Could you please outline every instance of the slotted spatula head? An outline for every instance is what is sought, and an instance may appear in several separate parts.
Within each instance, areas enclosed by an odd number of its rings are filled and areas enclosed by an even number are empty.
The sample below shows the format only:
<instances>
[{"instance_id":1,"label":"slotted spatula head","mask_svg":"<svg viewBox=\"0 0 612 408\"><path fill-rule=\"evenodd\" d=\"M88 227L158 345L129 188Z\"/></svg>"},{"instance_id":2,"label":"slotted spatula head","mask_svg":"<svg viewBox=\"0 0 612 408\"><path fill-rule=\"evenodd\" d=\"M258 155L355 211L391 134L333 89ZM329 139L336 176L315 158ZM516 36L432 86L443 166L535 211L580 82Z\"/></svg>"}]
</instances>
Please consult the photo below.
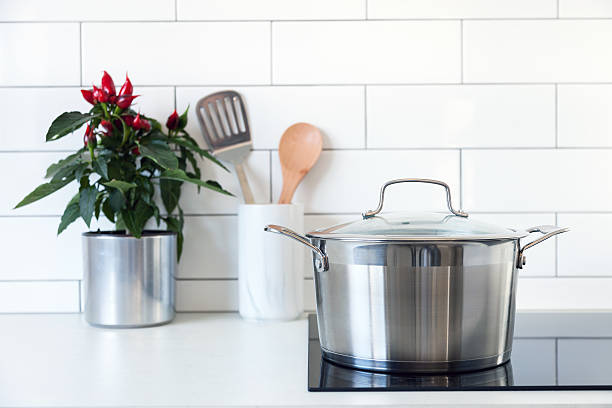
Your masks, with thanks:
<instances>
[{"instance_id":1,"label":"slotted spatula head","mask_svg":"<svg viewBox=\"0 0 612 408\"><path fill-rule=\"evenodd\" d=\"M252 144L248 120L244 103L240 94L234 91L222 91L207 96L197 101L196 112L205 141L212 150L212 154L220 159L234 163L241 163L249 152Z\"/></svg>"}]
</instances>

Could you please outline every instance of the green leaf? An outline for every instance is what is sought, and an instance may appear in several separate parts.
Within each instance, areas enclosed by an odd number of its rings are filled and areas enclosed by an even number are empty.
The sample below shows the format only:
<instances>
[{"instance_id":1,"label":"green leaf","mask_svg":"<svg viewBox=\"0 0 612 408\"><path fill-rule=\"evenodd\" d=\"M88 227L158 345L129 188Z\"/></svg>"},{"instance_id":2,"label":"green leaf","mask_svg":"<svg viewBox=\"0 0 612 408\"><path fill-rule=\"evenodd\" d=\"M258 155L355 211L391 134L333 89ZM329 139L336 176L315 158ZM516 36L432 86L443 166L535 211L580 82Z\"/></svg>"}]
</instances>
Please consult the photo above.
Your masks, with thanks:
<instances>
[{"instance_id":1,"label":"green leaf","mask_svg":"<svg viewBox=\"0 0 612 408\"><path fill-rule=\"evenodd\" d=\"M145 225L148 219L152 217L154 212L153 208L142 201L139 201L136 206L134 210L125 209L121 212L122 218L129 232L136 238L140 238Z\"/></svg>"},{"instance_id":2,"label":"green leaf","mask_svg":"<svg viewBox=\"0 0 612 408\"><path fill-rule=\"evenodd\" d=\"M82 153L84 152L84 148L81 148L75 153L68 156L49 166L46 173L45 178L50 178L56 174L60 170L65 167L74 163L77 159L81 157Z\"/></svg>"},{"instance_id":3,"label":"green leaf","mask_svg":"<svg viewBox=\"0 0 612 408\"><path fill-rule=\"evenodd\" d=\"M183 232L182 232L184 224L184 218L182 209L179 206L179 212L178 217L170 215L164 219L168 230L172 231L177 233L177 258L179 261L182 253L184 238Z\"/></svg>"},{"instance_id":4,"label":"green leaf","mask_svg":"<svg viewBox=\"0 0 612 408\"><path fill-rule=\"evenodd\" d=\"M222 186L216 181L212 180L208 180L207 183L209 183L209 184L218 188L222 189Z\"/></svg>"},{"instance_id":5,"label":"green leaf","mask_svg":"<svg viewBox=\"0 0 612 408\"><path fill-rule=\"evenodd\" d=\"M110 178L108 176L108 168L106 160L106 157L102 156L99 156L92 162L93 168L102 178L106 179Z\"/></svg>"},{"instance_id":6,"label":"green leaf","mask_svg":"<svg viewBox=\"0 0 612 408\"><path fill-rule=\"evenodd\" d=\"M123 193L125 194L129 189L137 187L136 183L132 183L114 179L108 182L100 183L106 186L115 188L119 190Z\"/></svg>"},{"instance_id":7,"label":"green leaf","mask_svg":"<svg viewBox=\"0 0 612 408\"><path fill-rule=\"evenodd\" d=\"M79 170L84 166L87 167L87 164L83 163L73 163L65 166L57 170L50 180L53 182L60 181L66 179L66 178L71 179L75 179L75 173Z\"/></svg>"},{"instance_id":8,"label":"green leaf","mask_svg":"<svg viewBox=\"0 0 612 408\"><path fill-rule=\"evenodd\" d=\"M47 196L60 189L68 184L73 180L69 179L66 179L64 180L53 181L46 183L42 184L30 193L21 201L14 207L15 209L21 207L39 200Z\"/></svg>"},{"instance_id":9,"label":"green leaf","mask_svg":"<svg viewBox=\"0 0 612 408\"><path fill-rule=\"evenodd\" d=\"M167 213L170 214L173 212L178 204L180 196L182 182L174 180L162 179L160 181L160 189L162 201Z\"/></svg>"},{"instance_id":10,"label":"green leaf","mask_svg":"<svg viewBox=\"0 0 612 408\"><path fill-rule=\"evenodd\" d=\"M178 138L172 138L171 142L180 146L182 146L194 151L202 157L204 157L216 164L228 172L229 172L229 169L215 157L205 150L201 148L192 142L186 139Z\"/></svg>"},{"instance_id":11,"label":"green leaf","mask_svg":"<svg viewBox=\"0 0 612 408\"><path fill-rule=\"evenodd\" d=\"M57 231L58 236L62 232L72 223L79 218L80 213L79 204L79 194L76 194L71 200L68 204L61 218L61 221Z\"/></svg>"},{"instance_id":12,"label":"green leaf","mask_svg":"<svg viewBox=\"0 0 612 408\"><path fill-rule=\"evenodd\" d=\"M206 181L206 182L199 179L191 178L181 170L177 169L171 170L166 170L160 175L160 179L165 179L189 182L223 194L231 196L235 196L233 194L223 189L218 183L211 180Z\"/></svg>"},{"instance_id":13,"label":"green leaf","mask_svg":"<svg viewBox=\"0 0 612 408\"><path fill-rule=\"evenodd\" d=\"M78 181L83 183L83 179L87 179L87 183L88 181L88 175L92 172L89 168L89 164L85 162L77 165L76 164L76 168L74 171L74 178Z\"/></svg>"},{"instance_id":14,"label":"green leaf","mask_svg":"<svg viewBox=\"0 0 612 408\"><path fill-rule=\"evenodd\" d=\"M180 130L184 129L187 124L188 119L188 115L189 105L184 112L184 113L179 116L179 120L178 129Z\"/></svg>"},{"instance_id":15,"label":"green leaf","mask_svg":"<svg viewBox=\"0 0 612 408\"><path fill-rule=\"evenodd\" d=\"M126 230L127 228L124 221L122 216L121 213L118 213L116 217L115 225L117 230Z\"/></svg>"},{"instance_id":16,"label":"green leaf","mask_svg":"<svg viewBox=\"0 0 612 408\"><path fill-rule=\"evenodd\" d=\"M113 213L118 213L124 208L126 201L124 194L120 190L114 189L116 190L112 190L107 201Z\"/></svg>"},{"instance_id":17,"label":"green leaf","mask_svg":"<svg viewBox=\"0 0 612 408\"><path fill-rule=\"evenodd\" d=\"M95 204L94 215L96 219L99 219L99 215L100 215L102 201L104 198L105 197L104 194L99 192L96 199Z\"/></svg>"},{"instance_id":18,"label":"green leaf","mask_svg":"<svg viewBox=\"0 0 612 408\"><path fill-rule=\"evenodd\" d=\"M175 154L165 142L158 140L154 140L149 143L144 144L144 143L139 144L140 153L144 156L148 157L165 169L176 169L178 166L178 161Z\"/></svg>"},{"instance_id":19,"label":"green leaf","mask_svg":"<svg viewBox=\"0 0 612 408\"><path fill-rule=\"evenodd\" d=\"M102 207L102 211L106 218L111 222L115 222L115 212L111 206L110 199L111 198L108 198L103 202ZM122 194L116 190L113 191L116 191L119 196L123 198ZM112 197L112 192L111 195Z\"/></svg>"},{"instance_id":20,"label":"green leaf","mask_svg":"<svg viewBox=\"0 0 612 408\"><path fill-rule=\"evenodd\" d=\"M98 192L94 186L84 187L80 192L79 197L79 203L80 215L83 219L88 227L90 226L91 219L95 209L95 204Z\"/></svg>"},{"instance_id":21,"label":"green leaf","mask_svg":"<svg viewBox=\"0 0 612 408\"><path fill-rule=\"evenodd\" d=\"M50 141L57 140L81 127L83 125L93 119L100 116L100 114L81 113L76 111L71 112L64 112L53 121L46 135L46 141Z\"/></svg>"},{"instance_id":22,"label":"green leaf","mask_svg":"<svg viewBox=\"0 0 612 408\"><path fill-rule=\"evenodd\" d=\"M60 224L57 231L58 235L62 233L67 227L79 218L80 212L79 205L80 204L76 203L71 205L66 208L64 213L62 216Z\"/></svg>"}]
</instances>

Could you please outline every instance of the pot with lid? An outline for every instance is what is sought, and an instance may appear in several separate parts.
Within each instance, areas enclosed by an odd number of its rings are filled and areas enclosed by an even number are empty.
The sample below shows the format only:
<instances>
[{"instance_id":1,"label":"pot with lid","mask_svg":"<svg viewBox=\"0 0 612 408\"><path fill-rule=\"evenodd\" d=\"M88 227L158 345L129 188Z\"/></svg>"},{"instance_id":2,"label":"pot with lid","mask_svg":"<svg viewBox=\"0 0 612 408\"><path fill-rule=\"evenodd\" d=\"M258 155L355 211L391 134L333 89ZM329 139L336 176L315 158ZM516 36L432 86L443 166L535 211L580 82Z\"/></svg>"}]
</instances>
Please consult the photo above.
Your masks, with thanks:
<instances>
[{"instance_id":1,"label":"pot with lid","mask_svg":"<svg viewBox=\"0 0 612 408\"><path fill-rule=\"evenodd\" d=\"M301 242L312 250L318 323L323 356L333 362L367 370L433 373L477 370L499 365L509 360L512 346L518 269L525 264L524 250L568 229L551 226L539 226L519 231L470 220L467 213L454 210L448 185L440 181L425 179L397 179L386 183L381 187L378 209L363 214L363 219L310 232L304 236L281 226L267 225L266 231L279 233ZM397 214L381 215L385 190L389 185L410 182L432 183L445 187L449 213ZM520 241L532 233L544 234L523 246Z\"/></svg>"}]
</instances>

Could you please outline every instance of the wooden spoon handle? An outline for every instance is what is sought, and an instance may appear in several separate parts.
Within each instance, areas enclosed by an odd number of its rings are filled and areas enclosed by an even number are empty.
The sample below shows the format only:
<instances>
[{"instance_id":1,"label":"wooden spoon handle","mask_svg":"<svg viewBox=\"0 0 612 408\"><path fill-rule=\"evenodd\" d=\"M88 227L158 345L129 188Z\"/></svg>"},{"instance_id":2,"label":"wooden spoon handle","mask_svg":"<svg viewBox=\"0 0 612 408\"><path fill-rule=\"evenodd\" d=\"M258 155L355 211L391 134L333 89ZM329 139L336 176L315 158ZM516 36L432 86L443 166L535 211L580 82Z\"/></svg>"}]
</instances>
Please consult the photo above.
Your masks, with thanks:
<instances>
[{"instance_id":1,"label":"wooden spoon handle","mask_svg":"<svg viewBox=\"0 0 612 408\"><path fill-rule=\"evenodd\" d=\"M280 197L278 203L281 204L291 204L293 196L300 182L304 175L297 174L297 175L285 172L283 172L283 183Z\"/></svg>"},{"instance_id":2,"label":"wooden spoon handle","mask_svg":"<svg viewBox=\"0 0 612 408\"><path fill-rule=\"evenodd\" d=\"M239 182L242 192L245 204L253 204L255 203L253 194L251 190L242 164L236 164L235 167Z\"/></svg>"}]
</instances>

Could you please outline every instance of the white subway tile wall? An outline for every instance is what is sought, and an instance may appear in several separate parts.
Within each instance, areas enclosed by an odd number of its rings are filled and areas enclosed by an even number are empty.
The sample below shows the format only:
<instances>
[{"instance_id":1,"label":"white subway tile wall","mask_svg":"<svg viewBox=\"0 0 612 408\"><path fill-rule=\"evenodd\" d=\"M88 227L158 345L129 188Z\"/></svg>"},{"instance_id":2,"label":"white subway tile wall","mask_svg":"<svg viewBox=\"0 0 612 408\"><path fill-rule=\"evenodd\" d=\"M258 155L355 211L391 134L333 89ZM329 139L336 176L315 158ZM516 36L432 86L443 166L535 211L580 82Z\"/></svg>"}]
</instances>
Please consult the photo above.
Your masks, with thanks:
<instances>
[{"instance_id":1,"label":"white subway tile wall","mask_svg":"<svg viewBox=\"0 0 612 408\"><path fill-rule=\"evenodd\" d=\"M277 146L284 129L300 120L318 125L324 136L324 153L294 197L305 205L306 230L357 219L360 213L377 205L379 186L388 179L402 177L438 178L450 183L455 203L475 218L516 228L555 223L573 230L527 251L527 266L519 272L518 309L612 309L612 267L606 253L612 242L607 232L612 226L612 25L612 2L608 0L243 0L161 0L109 1L103 9L78 0L0 0L0 225L5 266L0 270L0 313L29 312L78 312L82 274L80 234L88 228L80 221L56 238L57 223L75 186L18 211L14 205L41 180L47 166L82 144L82 129L56 143L43 142L50 120L63 111L88 109L78 90L97 82L105 69L120 83L128 72L139 95L137 109L162 121L175 108L182 112L207 93L234 88L245 96L255 143L245 166L258 203L277 201L282 181ZM238 197L231 198L186 187L184 198L187 239L177 278L177 309L181 311L237 311L237 209L241 193L235 176L205 162L204 177L218 180ZM444 210L444 194L439 188L412 185L390 188L384 210ZM315 309L311 255L304 264L306 310ZM188 130L204 145L192 108ZM91 228L109 227L103 220Z\"/></svg>"},{"instance_id":2,"label":"white subway tile wall","mask_svg":"<svg viewBox=\"0 0 612 408\"><path fill-rule=\"evenodd\" d=\"M542 83L612 81L612 49L608 45L612 39L612 20L573 20L551 19L550 20L465 21L463 25L463 56L464 78L466 82L475 83L507 82L512 83Z\"/></svg>"}]
</instances>

